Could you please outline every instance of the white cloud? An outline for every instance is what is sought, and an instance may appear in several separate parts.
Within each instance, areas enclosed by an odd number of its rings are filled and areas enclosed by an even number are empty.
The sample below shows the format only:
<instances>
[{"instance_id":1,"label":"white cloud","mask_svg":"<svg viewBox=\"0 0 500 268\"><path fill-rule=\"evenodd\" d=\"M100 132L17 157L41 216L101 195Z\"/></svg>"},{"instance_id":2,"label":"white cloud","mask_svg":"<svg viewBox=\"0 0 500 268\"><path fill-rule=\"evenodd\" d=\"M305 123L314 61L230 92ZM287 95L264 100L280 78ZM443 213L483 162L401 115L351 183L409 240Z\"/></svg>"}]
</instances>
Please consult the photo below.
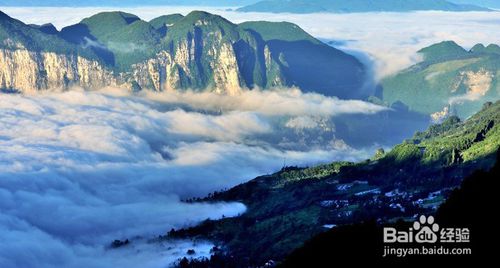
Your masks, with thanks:
<instances>
[{"instance_id":1,"label":"white cloud","mask_svg":"<svg viewBox=\"0 0 500 268\"><path fill-rule=\"evenodd\" d=\"M271 126L254 113L246 112L231 112L225 115L217 116L211 116L195 113L191 113L181 110L176 110L168 113L169 128L169 132L177 134L190 135L212 138L219 140L240 140L245 136L249 134L267 133L271 131Z\"/></svg>"},{"instance_id":2,"label":"white cloud","mask_svg":"<svg viewBox=\"0 0 500 268\"><path fill-rule=\"evenodd\" d=\"M188 249L195 249L196 253L195 257L200 256L209 256L209 251L213 245L205 241L187 241L179 240L166 243L148 243L143 239L135 239L129 246L114 250L109 250L104 247L98 247L75 243L70 246L66 243L22 220L2 213L0 217L0 238L2 242L0 246L0 265L7 268L14 267L100 267L165 267L185 254Z\"/></svg>"},{"instance_id":3,"label":"white cloud","mask_svg":"<svg viewBox=\"0 0 500 268\"><path fill-rule=\"evenodd\" d=\"M141 93L147 98L167 103L186 104L194 108L215 111L254 111L266 115L285 115L296 116L300 115L323 116L334 116L344 114L372 114L386 110L386 108L366 102L357 100L340 100L334 97L326 97L320 94L314 93L303 93L298 89L289 88L283 89L278 88L271 90L247 90L235 95L224 95L214 94L210 92L200 93L196 93L191 91L181 92L163 92L159 93L151 91L145 91Z\"/></svg>"},{"instance_id":4,"label":"white cloud","mask_svg":"<svg viewBox=\"0 0 500 268\"><path fill-rule=\"evenodd\" d=\"M271 173L279 169L286 158L289 165L309 165L342 159L355 161L368 156L366 152L339 145L344 143L333 138L321 146L296 150L282 148L273 140L282 137L279 131L291 116L337 116L347 113L373 114L384 108L358 101L345 101L297 91L257 91L231 97L222 96L211 93L196 94L192 92L135 96L118 89L109 88L99 92L87 92L79 90L64 92L44 92L33 95L0 94L0 208L2 212L0 219L0 266L49 267L60 265L67 267L105 267L121 265L129 267L160 267L184 253L186 248L193 247L189 241L168 241L165 245L145 243L147 239L164 233L168 230L194 224L210 217L232 216L245 212L245 205L237 203L194 204L182 203L181 199L205 195L210 192L230 187L259 175ZM117 250L105 250L112 240L130 238L133 246ZM198 252L208 254L209 242L197 246Z\"/></svg>"},{"instance_id":5,"label":"white cloud","mask_svg":"<svg viewBox=\"0 0 500 268\"><path fill-rule=\"evenodd\" d=\"M100 49L106 49L106 46L103 45L98 42L91 39L87 37L84 37L84 41L82 45L85 48L92 47Z\"/></svg>"}]
</instances>

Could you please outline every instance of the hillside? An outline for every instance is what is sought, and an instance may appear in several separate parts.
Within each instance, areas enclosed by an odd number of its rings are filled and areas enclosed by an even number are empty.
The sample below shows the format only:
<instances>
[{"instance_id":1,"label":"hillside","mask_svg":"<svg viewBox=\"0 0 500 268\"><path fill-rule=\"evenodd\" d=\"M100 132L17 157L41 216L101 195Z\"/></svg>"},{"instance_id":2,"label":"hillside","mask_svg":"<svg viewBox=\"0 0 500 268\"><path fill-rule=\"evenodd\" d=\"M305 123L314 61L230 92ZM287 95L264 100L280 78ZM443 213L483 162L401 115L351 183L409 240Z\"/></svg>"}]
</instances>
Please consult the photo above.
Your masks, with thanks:
<instances>
[{"instance_id":1,"label":"hillside","mask_svg":"<svg viewBox=\"0 0 500 268\"><path fill-rule=\"evenodd\" d=\"M97 61L90 66L106 74L92 82L94 87L116 85L136 90L149 89L157 91L191 89L233 94L243 88L299 87L305 92L311 91L342 98L362 97L361 90L366 74L364 66L354 57L320 42L294 24L281 22L249 22L237 25L222 17L201 11L194 11L184 16L177 14L161 16L147 22L132 14L121 12L103 12L84 19L79 23L65 27L60 32L49 26L27 25L2 13L0 17L0 47L3 51L0 67L0 89L10 91L32 91L48 89L50 85L67 88L73 85L87 87L90 83L82 83L83 75L98 76L92 71L80 73L78 61ZM66 63L49 68L48 64L55 63L48 58L55 57Z\"/></svg>"},{"instance_id":2,"label":"hillside","mask_svg":"<svg viewBox=\"0 0 500 268\"><path fill-rule=\"evenodd\" d=\"M423 61L383 80L377 96L387 104L401 103L407 106L410 110L426 114L432 114L436 122L450 115L457 115L462 118L466 118L478 110L485 101L496 101L500 94L500 85L498 81L500 76L500 47L494 43L487 46L479 44L468 51L451 41L447 41L419 50L423 57Z\"/></svg>"},{"instance_id":3,"label":"hillside","mask_svg":"<svg viewBox=\"0 0 500 268\"><path fill-rule=\"evenodd\" d=\"M327 0L291 0L287 1L279 0L264 0L238 9L238 11L247 12L261 12L284 13L304 13L327 12L341 13L362 12L382 12L380 11L401 12L427 10L458 11L484 11L489 9L469 4L458 4L443 0L421 0L417 1L411 0L379 0L375 1L371 0L339 0L335 1Z\"/></svg>"},{"instance_id":4,"label":"hillside","mask_svg":"<svg viewBox=\"0 0 500 268\"><path fill-rule=\"evenodd\" d=\"M381 223L393 222L397 219L412 220L415 214L433 214L439 206L461 182L464 177L479 169L489 169L495 164L497 150L500 146L500 102L485 104L482 110L463 123L456 117L450 118L441 124L434 125L424 132L416 133L414 137L386 152L379 150L372 159L358 163L338 162L309 168L287 167L274 174L260 177L225 191L215 193L204 199L191 201L239 201L247 205L248 211L239 217L214 221L208 220L196 227L182 230L172 230L164 239L183 237L207 238L220 243L221 248L227 247L232 257L229 261L240 261L239 265L261 265L269 260L280 260L314 235L325 231L332 227L352 224L376 218Z\"/></svg>"},{"instance_id":5,"label":"hillside","mask_svg":"<svg viewBox=\"0 0 500 268\"><path fill-rule=\"evenodd\" d=\"M92 58L97 56L89 51L80 48L64 40L58 36L53 31L56 28L51 28L50 25L44 25L40 26L36 25L27 25L20 21L12 18L0 11L0 49L5 49L14 50L21 47L33 51L37 51L52 52L60 54L71 54L84 53L86 57Z\"/></svg>"},{"instance_id":6,"label":"hillside","mask_svg":"<svg viewBox=\"0 0 500 268\"><path fill-rule=\"evenodd\" d=\"M359 224L342 226L319 234L309 240L301 247L291 253L279 267L314 267L335 262L358 264L368 263L384 265L396 263L400 265L407 264L427 264L431 262L441 261L451 265L462 265L466 263L486 263L494 260L495 256L494 250L491 246L492 234L488 231L495 228L495 222L488 219L488 212L496 209L496 192L500 184L497 179L500 175L500 150L495 165L490 171L478 171L464 179L459 188L455 189L450 196L439 208L436 213L436 221L442 226L454 226L470 229L474 238L466 245L472 249L472 255L464 255L459 258L443 255L439 256L408 256L404 258L390 257L382 257L384 245L380 235L383 227L393 226L401 230L409 228L412 223L399 221L393 224L377 224L373 221L369 221ZM438 246L448 247L447 243L442 243ZM363 255L362 259L356 258Z\"/></svg>"}]
</instances>

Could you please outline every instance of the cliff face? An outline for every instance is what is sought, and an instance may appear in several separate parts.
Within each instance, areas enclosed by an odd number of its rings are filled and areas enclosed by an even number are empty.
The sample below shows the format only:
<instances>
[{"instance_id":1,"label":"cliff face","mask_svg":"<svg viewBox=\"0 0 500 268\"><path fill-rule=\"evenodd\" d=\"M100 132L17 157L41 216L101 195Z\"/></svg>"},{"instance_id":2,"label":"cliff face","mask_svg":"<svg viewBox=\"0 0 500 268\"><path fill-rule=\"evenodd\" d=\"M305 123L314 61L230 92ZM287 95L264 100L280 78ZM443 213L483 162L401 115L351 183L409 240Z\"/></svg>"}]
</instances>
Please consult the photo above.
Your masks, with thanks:
<instances>
[{"instance_id":1,"label":"cliff face","mask_svg":"<svg viewBox=\"0 0 500 268\"><path fill-rule=\"evenodd\" d=\"M157 53L156 56L143 62L132 65L132 77L127 82L135 81L142 88L148 88L156 91L175 90L187 88L212 88L216 93L235 94L242 88L247 86L241 77L236 54L231 42L225 42L220 39L213 45L198 44L192 39L187 38L177 43L172 52L164 50ZM205 67L204 62L209 63Z\"/></svg>"},{"instance_id":2,"label":"cliff face","mask_svg":"<svg viewBox=\"0 0 500 268\"><path fill-rule=\"evenodd\" d=\"M305 91L312 91L343 98L356 96L364 81L364 68L355 58L320 42L295 25L287 23L254 22L236 25L221 17L204 12L196 11L185 16L177 15L174 20L166 15L147 23L134 15L121 12L111 12L101 13L58 31L42 31L42 27L28 25L0 13L0 90L27 92L50 89L67 89L73 86L94 89L106 86L118 86L135 90L147 89L157 91L182 90L189 89L200 91L208 90L222 94L236 94L243 88L298 87Z\"/></svg>"},{"instance_id":3,"label":"cliff face","mask_svg":"<svg viewBox=\"0 0 500 268\"><path fill-rule=\"evenodd\" d=\"M116 85L116 81L112 72L107 70L97 62L75 55L63 55L52 52L36 52L21 48L16 50L4 49L0 49L0 88L7 89L13 89L25 92L32 92L40 90L53 89L66 89L72 86L79 86L90 89L93 89L109 85Z\"/></svg>"},{"instance_id":4,"label":"cliff face","mask_svg":"<svg viewBox=\"0 0 500 268\"><path fill-rule=\"evenodd\" d=\"M126 88L131 88L134 83L143 88L157 91L178 90L186 88L207 87L213 88L216 93L235 94L246 85L240 74L236 55L231 44L223 43L218 47L210 47L207 52L212 58L209 62L209 70L203 70L195 65L193 70L193 64L202 60L196 56L195 46L188 45L187 41L180 44L174 55L164 50L158 52L156 56L143 62L132 65L131 72L116 73L100 63L77 55L67 55L50 52L44 52L30 51L24 48L14 49L0 49L0 88L25 92L34 92L39 90L56 89L67 89L74 85L89 89L95 89L103 87L120 85ZM213 80L200 84L197 76L202 72L208 72Z\"/></svg>"},{"instance_id":5,"label":"cliff face","mask_svg":"<svg viewBox=\"0 0 500 268\"><path fill-rule=\"evenodd\" d=\"M242 31L235 25L217 16L202 12L195 12L177 22L177 25L169 23L170 27L170 36L167 31L164 41L165 45L154 57L132 65L132 80L142 88L147 88L159 91L166 90L177 90L187 88L198 90L208 89L220 94L235 94L243 88L251 88L255 86L264 88L268 87L266 79L267 75L271 75L270 70L278 68L271 57L270 49L259 51L260 42L252 34ZM283 80L275 79L281 83L274 82L273 86L284 86ZM274 72L279 74L280 70Z\"/></svg>"}]
</instances>

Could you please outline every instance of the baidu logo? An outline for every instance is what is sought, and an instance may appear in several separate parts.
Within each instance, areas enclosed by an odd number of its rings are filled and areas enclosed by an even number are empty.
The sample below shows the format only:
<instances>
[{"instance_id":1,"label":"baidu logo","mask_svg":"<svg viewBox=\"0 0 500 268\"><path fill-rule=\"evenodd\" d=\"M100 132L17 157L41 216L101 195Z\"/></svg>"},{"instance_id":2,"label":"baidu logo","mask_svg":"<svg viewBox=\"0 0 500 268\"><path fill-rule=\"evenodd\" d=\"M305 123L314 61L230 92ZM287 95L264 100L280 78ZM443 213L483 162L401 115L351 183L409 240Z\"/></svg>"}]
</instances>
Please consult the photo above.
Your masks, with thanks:
<instances>
[{"instance_id":1,"label":"baidu logo","mask_svg":"<svg viewBox=\"0 0 500 268\"><path fill-rule=\"evenodd\" d=\"M437 224L433 216L428 216L422 215L406 230L401 230L391 227L383 227L383 238L384 244L383 257L390 256L404 257L410 255L461 255L463 254L470 255L472 251L470 247L463 247L461 243L466 243L470 242L470 232L468 228L444 228ZM445 243L454 243L448 245Z\"/></svg>"},{"instance_id":2,"label":"baidu logo","mask_svg":"<svg viewBox=\"0 0 500 268\"><path fill-rule=\"evenodd\" d=\"M441 228L435 221L434 216L429 216L421 215L408 230L398 230L392 227L383 227L384 243L434 243L438 242L445 243L454 243L469 242L470 232L468 228Z\"/></svg>"},{"instance_id":3,"label":"baidu logo","mask_svg":"<svg viewBox=\"0 0 500 268\"><path fill-rule=\"evenodd\" d=\"M439 225L436 223L434 223L434 217L432 216L427 217L423 215L419 217L419 221L415 221L413 225L413 229L418 232L415 235L415 241L418 243L433 243L437 242L438 238Z\"/></svg>"}]
</instances>

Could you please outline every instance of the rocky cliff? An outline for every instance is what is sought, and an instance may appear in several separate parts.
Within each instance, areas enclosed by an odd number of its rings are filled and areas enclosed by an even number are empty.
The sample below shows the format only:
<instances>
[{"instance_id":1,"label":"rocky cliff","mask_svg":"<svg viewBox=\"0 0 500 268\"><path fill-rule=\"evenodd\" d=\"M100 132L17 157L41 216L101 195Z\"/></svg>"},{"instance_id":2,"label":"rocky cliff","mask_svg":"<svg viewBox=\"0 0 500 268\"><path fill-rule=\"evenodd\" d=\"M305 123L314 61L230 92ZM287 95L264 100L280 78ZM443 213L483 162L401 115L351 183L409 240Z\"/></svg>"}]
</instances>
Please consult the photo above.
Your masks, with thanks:
<instances>
[{"instance_id":1,"label":"rocky cliff","mask_svg":"<svg viewBox=\"0 0 500 268\"><path fill-rule=\"evenodd\" d=\"M107 70L97 62L82 57L77 55L65 55L52 52L36 52L25 49L7 50L9 49L0 49L0 88L7 89L17 89L24 92L32 92L47 89L66 89L72 86L78 86L90 89L94 89L108 85L116 85L116 81L112 72Z\"/></svg>"},{"instance_id":2,"label":"rocky cliff","mask_svg":"<svg viewBox=\"0 0 500 268\"><path fill-rule=\"evenodd\" d=\"M190 89L199 91L206 90L227 94L235 94L243 88L298 87L305 91L312 91L343 98L358 97L365 75L364 67L353 57L320 42L294 24L286 23L255 22L234 24L219 16L195 10L186 16L178 15L162 16L149 22L143 21L135 15L121 12L104 12L85 19L79 23L58 30L45 31L46 27L27 25L4 14L0 13L0 86L2 90L26 92L49 89L65 89L75 86L91 89L107 86L119 86L135 90L147 89L157 91Z\"/></svg>"}]
</instances>

